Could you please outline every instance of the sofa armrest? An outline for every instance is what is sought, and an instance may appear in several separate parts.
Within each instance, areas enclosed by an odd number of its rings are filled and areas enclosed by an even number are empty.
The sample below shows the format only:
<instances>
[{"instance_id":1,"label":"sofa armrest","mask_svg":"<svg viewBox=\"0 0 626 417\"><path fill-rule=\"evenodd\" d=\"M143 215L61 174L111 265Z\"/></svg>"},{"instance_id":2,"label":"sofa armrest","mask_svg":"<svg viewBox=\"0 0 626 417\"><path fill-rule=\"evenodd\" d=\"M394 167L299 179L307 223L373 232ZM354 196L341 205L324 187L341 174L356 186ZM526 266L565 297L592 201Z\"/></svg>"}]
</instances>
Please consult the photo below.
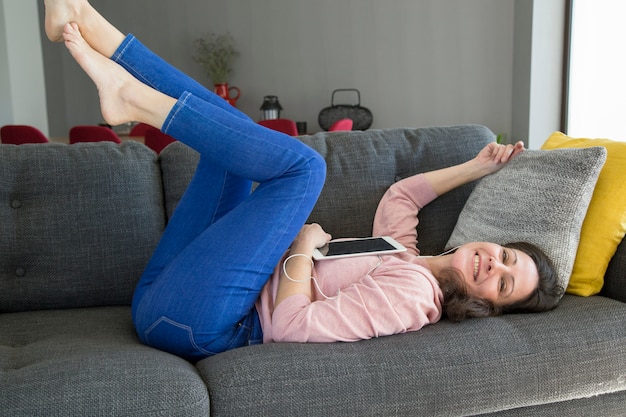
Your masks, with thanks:
<instances>
[{"instance_id":1,"label":"sofa armrest","mask_svg":"<svg viewBox=\"0 0 626 417\"><path fill-rule=\"evenodd\" d=\"M605 274L605 282L600 295L606 296L619 301L626 302L626 239L624 239L618 247L617 250L610 263Z\"/></svg>"}]
</instances>

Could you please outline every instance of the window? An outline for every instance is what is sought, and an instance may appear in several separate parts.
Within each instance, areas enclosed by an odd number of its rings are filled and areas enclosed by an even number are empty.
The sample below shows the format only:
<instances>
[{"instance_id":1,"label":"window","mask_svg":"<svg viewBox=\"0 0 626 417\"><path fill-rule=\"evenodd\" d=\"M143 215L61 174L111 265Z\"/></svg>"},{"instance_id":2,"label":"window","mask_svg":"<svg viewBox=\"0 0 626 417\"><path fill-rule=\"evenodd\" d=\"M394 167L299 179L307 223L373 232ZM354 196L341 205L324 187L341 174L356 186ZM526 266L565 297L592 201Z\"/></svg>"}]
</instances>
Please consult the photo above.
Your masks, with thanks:
<instances>
[{"instance_id":1,"label":"window","mask_svg":"<svg viewBox=\"0 0 626 417\"><path fill-rule=\"evenodd\" d=\"M576 137L607 138L626 141L626 124L622 121L626 115L626 74L624 70L626 61L623 51L626 44L626 28L623 23L626 12L626 2L622 0L571 0L571 32L569 66L569 84L567 98L567 134Z\"/></svg>"}]
</instances>

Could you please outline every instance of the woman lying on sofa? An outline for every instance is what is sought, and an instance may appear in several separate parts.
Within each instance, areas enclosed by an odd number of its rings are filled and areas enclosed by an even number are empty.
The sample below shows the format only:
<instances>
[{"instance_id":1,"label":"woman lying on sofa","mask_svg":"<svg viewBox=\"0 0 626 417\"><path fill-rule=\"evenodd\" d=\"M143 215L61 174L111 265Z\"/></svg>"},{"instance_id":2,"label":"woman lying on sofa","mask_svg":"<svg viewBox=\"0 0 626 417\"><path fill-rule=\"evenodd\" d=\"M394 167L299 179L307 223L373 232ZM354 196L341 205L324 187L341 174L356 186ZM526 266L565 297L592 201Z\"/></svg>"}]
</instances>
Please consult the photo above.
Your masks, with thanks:
<instances>
[{"instance_id":1,"label":"woman lying on sofa","mask_svg":"<svg viewBox=\"0 0 626 417\"><path fill-rule=\"evenodd\" d=\"M439 320L444 312L453 320L494 315L510 311L537 312L554 308L561 293L550 261L534 246L523 243L504 246L483 242L468 243L437 257L419 257L416 232L417 214L424 205L453 188L498 170L523 149L522 143L504 146L490 143L475 158L463 164L414 176L393 185L382 198L375 218L373 234L393 236L408 248L406 253L312 262L313 251L332 239L318 224L304 224L318 197L325 179L325 162L318 153L291 137L262 127L242 113L152 53L132 35L125 36L101 16L86 0L46 0L46 33L51 40L64 41L71 54L97 85L104 120L113 125L134 121L151 124L201 153L197 170L177 208L136 289L132 304L133 321L140 339L147 344L194 361L232 348L264 342L317 342L352 341L412 331ZM261 184L251 195L251 180Z\"/></svg>"}]
</instances>

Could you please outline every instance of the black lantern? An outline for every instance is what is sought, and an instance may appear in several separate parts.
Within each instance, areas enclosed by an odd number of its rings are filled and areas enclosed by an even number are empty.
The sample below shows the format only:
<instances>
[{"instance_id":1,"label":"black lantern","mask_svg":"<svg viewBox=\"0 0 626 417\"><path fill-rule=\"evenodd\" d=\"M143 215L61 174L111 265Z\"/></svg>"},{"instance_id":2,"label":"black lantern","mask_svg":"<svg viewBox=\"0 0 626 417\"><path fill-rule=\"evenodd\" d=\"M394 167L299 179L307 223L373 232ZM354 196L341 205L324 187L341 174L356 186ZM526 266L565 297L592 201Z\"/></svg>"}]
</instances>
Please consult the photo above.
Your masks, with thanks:
<instances>
[{"instance_id":1,"label":"black lantern","mask_svg":"<svg viewBox=\"0 0 626 417\"><path fill-rule=\"evenodd\" d=\"M280 112L282 108L278 100L277 96L271 95L269 96L264 96L264 100L262 105L260 109L262 112L262 120L276 119L280 118Z\"/></svg>"}]
</instances>

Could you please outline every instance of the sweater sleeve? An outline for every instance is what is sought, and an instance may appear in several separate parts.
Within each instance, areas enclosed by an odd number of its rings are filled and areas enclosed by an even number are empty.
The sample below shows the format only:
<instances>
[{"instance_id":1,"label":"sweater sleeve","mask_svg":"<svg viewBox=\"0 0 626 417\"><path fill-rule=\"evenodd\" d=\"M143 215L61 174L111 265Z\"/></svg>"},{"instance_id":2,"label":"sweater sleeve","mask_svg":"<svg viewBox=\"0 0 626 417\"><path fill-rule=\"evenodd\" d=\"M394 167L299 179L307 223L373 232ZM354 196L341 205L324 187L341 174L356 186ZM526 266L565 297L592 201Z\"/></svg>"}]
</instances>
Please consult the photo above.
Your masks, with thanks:
<instances>
[{"instance_id":1,"label":"sweater sleeve","mask_svg":"<svg viewBox=\"0 0 626 417\"><path fill-rule=\"evenodd\" d=\"M340 291L335 297L311 302L305 295L294 295L284 300L276 308L272 316L272 339L276 342L317 342L356 341L417 330L430 323L438 321L441 316L440 291L426 269L416 266L410 268L394 270L391 274L375 277L367 274L356 283Z\"/></svg>"},{"instance_id":2,"label":"sweater sleeve","mask_svg":"<svg viewBox=\"0 0 626 417\"><path fill-rule=\"evenodd\" d=\"M389 235L405 246L409 252L415 255L420 255L417 246L417 236L418 212L426 205L438 197L434 190L422 173L397 182L390 187L380 200L375 216L373 226L373 236Z\"/></svg>"}]
</instances>

